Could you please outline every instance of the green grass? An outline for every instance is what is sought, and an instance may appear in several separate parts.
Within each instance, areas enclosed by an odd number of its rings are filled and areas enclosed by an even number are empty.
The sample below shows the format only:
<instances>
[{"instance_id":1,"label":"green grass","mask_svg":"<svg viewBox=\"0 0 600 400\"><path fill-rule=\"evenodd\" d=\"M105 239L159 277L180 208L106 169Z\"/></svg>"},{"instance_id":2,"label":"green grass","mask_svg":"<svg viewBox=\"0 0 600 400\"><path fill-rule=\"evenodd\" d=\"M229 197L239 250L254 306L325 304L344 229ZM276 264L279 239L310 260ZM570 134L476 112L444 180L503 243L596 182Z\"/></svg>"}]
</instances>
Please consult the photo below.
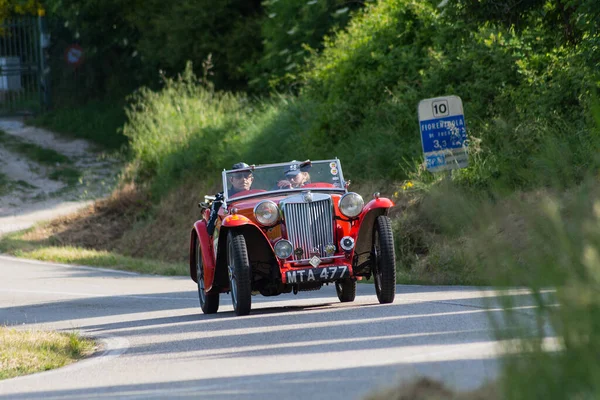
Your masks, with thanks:
<instances>
[{"instance_id":1,"label":"green grass","mask_svg":"<svg viewBox=\"0 0 600 400\"><path fill-rule=\"evenodd\" d=\"M16 189L32 189L36 187L29 183L22 180L16 180L16 181L8 179L6 175L0 172L0 196L6 195Z\"/></svg>"},{"instance_id":2,"label":"green grass","mask_svg":"<svg viewBox=\"0 0 600 400\"><path fill-rule=\"evenodd\" d=\"M93 101L86 104L54 109L39 115L33 119L27 120L28 124L44 128L73 137L87 139L109 150L118 150L127 145L127 138L120 132L125 122L125 103L122 99L113 101Z\"/></svg>"},{"instance_id":3,"label":"green grass","mask_svg":"<svg viewBox=\"0 0 600 400\"><path fill-rule=\"evenodd\" d=\"M40 96L38 92L25 91L25 93L13 92L9 92L5 95L0 104L0 115L29 115L37 113L41 111L41 107Z\"/></svg>"},{"instance_id":4,"label":"green grass","mask_svg":"<svg viewBox=\"0 0 600 400\"><path fill-rule=\"evenodd\" d=\"M0 141L5 147L26 157L38 163L49 166L54 166L57 164L72 164L72 160L66 156L52 149L42 147L38 145L24 141L12 135L10 135L0 130Z\"/></svg>"},{"instance_id":5,"label":"green grass","mask_svg":"<svg viewBox=\"0 0 600 400\"><path fill-rule=\"evenodd\" d=\"M70 246L53 246L49 240L30 240L23 238L26 233L33 231L31 229L5 235L0 238L0 252L18 257L59 263L100 267L141 273L172 276L189 274L189 265L182 263L172 263L124 256L113 252L96 250Z\"/></svg>"},{"instance_id":6,"label":"green grass","mask_svg":"<svg viewBox=\"0 0 600 400\"><path fill-rule=\"evenodd\" d=\"M77 332L64 333L37 331L30 330L26 331L18 330L7 327L0 326L0 380L50 370L68 365L93 353L96 347L95 341L81 337Z\"/></svg>"},{"instance_id":7,"label":"green grass","mask_svg":"<svg viewBox=\"0 0 600 400\"><path fill-rule=\"evenodd\" d=\"M10 188L9 181L6 175L0 172L0 195L3 195L9 192Z\"/></svg>"},{"instance_id":8,"label":"green grass","mask_svg":"<svg viewBox=\"0 0 600 400\"><path fill-rule=\"evenodd\" d=\"M73 162L70 158L52 149L42 147L36 144L27 142L7 133L0 131L0 143L8 149L44 166L48 167L51 171L48 176L50 179L63 181L68 185L73 185L77 183L81 177L81 172L77 169L71 166ZM26 182L20 181L15 184L21 187L31 186ZM7 183L5 186L9 186Z\"/></svg>"},{"instance_id":9,"label":"green grass","mask_svg":"<svg viewBox=\"0 0 600 400\"><path fill-rule=\"evenodd\" d=\"M78 183L82 175L80 171L74 168L66 166L67 167L58 167L53 170L48 176L50 179L63 181L70 186L74 185Z\"/></svg>"}]
</instances>

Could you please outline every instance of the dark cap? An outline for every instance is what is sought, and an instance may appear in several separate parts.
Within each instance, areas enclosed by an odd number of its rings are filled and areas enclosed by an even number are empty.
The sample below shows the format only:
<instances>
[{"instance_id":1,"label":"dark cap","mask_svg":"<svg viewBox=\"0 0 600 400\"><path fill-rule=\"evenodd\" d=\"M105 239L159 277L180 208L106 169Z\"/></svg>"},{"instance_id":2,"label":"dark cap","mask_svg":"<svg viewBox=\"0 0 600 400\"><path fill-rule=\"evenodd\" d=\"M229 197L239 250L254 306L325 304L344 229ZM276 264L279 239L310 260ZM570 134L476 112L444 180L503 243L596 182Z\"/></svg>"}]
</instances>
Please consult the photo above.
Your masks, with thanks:
<instances>
[{"instance_id":1,"label":"dark cap","mask_svg":"<svg viewBox=\"0 0 600 400\"><path fill-rule=\"evenodd\" d=\"M235 163L232 168L233 170L238 169L249 168L249 165L243 162L238 162L240 163Z\"/></svg>"},{"instance_id":2,"label":"dark cap","mask_svg":"<svg viewBox=\"0 0 600 400\"><path fill-rule=\"evenodd\" d=\"M285 172L286 177L287 176L295 176L299 174L301 172L305 172L309 170L311 166L310 163L303 163L297 162L294 160L287 168Z\"/></svg>"}]
</instances>

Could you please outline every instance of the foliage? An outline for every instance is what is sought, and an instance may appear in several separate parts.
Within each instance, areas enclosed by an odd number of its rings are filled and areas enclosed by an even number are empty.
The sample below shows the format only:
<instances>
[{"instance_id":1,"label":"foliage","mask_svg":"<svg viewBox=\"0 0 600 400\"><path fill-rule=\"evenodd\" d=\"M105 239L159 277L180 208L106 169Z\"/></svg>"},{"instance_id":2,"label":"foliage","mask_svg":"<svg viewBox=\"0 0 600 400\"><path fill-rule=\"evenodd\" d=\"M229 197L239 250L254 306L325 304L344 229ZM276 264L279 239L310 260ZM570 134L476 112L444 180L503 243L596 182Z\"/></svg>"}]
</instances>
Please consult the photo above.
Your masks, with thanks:
<instances>
[{"instance_id":1,"label":"foliage","mask_svg":"<svg viewBox=\"0 0 600 400\"><path fill-rule=\"evenodd\" d=\"M11 17L25 15L33 15L44 14L44 10L40 0L0 0L0 23Z\"/></svg>"},{"instance_id":2,"label":"foliage","mask_svg":"<svg viewBox=\"0 0 600 400\"><path fill-rule=\"evenodd\" d=\"M254 77L250 82L251 89L264 91L268 89L281 91L298 86L299 82L298 72L304 64L306 59L310 54L322 49L322 43L325 36L345 27L354 12L363 6L363 2L348 2L344 0L268 0L263 2L264 11L261 25L262 39L264 46L258 66L248 65L251 71L250 75Z\"/></svg>"},{"instance_id":3,"label":"foliage","mask_svg":"<svg viewBox=\"0 0 600 400\"><path fill-rule=\"evenodd\" d=\"M71 106L90 100L121 99L140 86L159 87L161 71L169 75L175 75L183 70L187 61L192 61L199 69L203 61L210 56L216 67L212 78L218 87L232 89L243 88L246 80L243 70L243 64L253 62L260 47L258 19L255 15L260 11L260 1L224 0L204 2L190 1L177 2L166 7L164 1L152 0L145 1L113 0L45 0L49 16L49 29L52 33L52 44L50 50L50 66L55 84L52 90L55 104ZM67 48L75 43L83 48L84 60L82 64L76 67L65 65L64 54Z\"/></svg>"},{"instance_id":4,"label":"foliage","mask_svg":"<svg viewBox=\"0 0 600 400\"><path fill-rule=\"evenodd\" d=\"M120 99L140 85L146 82L140 74L142 63L136 55L134 45L139 33L127 19L128 12L132 12L133 4L126 0L44 0L48 13L48 28L52 39L49 51L49 65L53 84L51 90L54 106L58 107L65 106L70 107L85 103L91 100ZM67 47L78 44L83 50L83 62L77 66L67 65L64 58Z\"/></svg>"},{"instance_id":5,"label":"foliage","mask_svg":"<svg viewBox=\"0 0 600 400\"><path fill-rule=\"evenodd\" d=\"M467 186L485 188L500 185L508 189L532 187L547 183L547 154L564 146L570 150L567 163L573 167L560 179L567 185L580 181L585 171L598 166L594 152L597 141L592 134L589 99L596 86L596 70L586 63L587 48L555 42L543 20L516 29L493 21L472 21L466 17L456 20L457 10L440 8L431 3L408 0L389 0L367 5L364 13L357 13L345 30L326 40L324 50L312 56L302 72L305 85L298 96L281 96L266 100L249 101L241 97L196 87L191 76L156 93L144 88L137 98L138 105L127 129L137 149L135 173L150 181L160 172L162 182L172 182L200 164L204 171L217 170L236 157L261 163L286 159L341 157L349 176L359 180L377 177L393 180L407 179L422 156L415 108L420 99L449 94L459 95L463 100L472 147L470 168L453 173L453 180ZM202 100L189 102L190 111L167 111L180 102L186 102L194 96ZM212 120L196 122L209 109ZM148 128L160 133L140 133Z\"/></svg>"},{"instance_id":6,"label":"foliage","mask_svg":"<svg viewBox=\"0 0 600 400\"><path fill-rule=\"evenodd\" d=\"M522 179L523 172L529 168L529 154L542 151L540 139L558 119L568 131L550 130L566 137L586 137L589 131L588 98L596 85L595 70L583 62L587 55L582 48L565 44L556 45L547 26L538 21L518 30L489 22L473 22L466 18L456 20L451 13L425 2L397 0L381 2L368 7L367 12L353 19L346 30L327 42L322 54L313 58L304 75L307 83L301 97L318 103L313 130L303 133L319 141L339 146L349 142L363 145L366 135L376 134L379 142L384 142L382 157L385 161L385 175L398 179L405 177L404 159L415 159L420 156L415 108L420 99L455 93L463 99L469 132L478 146L473 147L471 168L457 174L458 178L469 184L486 185L499 178L517 188L535 181ZM536 134L523 136L522 130ZM498 128L507 133L498 136ZM356 145L358 151L365 147ZM373 172L370 168L359 170Z\"/></svg>"},{"instance_id":7,"label":"foliage","mask_svg":"<svg viewBox=\"0 0 600 400\"><path fill-rule=\"evenodd\" d=\"M143 69L150 78L156 79L156 71L161 70L170 77L184 70L187 61L191 61L196 68L195 73L200 75L202 62L210 56L215 66L212 79L218 89L243 89L247 80L244 67L252 64L258 59L261 48L259 18L262 3L258 0L237 0L177 1L165 8L165 2L161 0L138 0L130 3L127 21L140 33L132 44L143 60ZM157 51L157 49L168 49L168 51Z\"/></svg>"},{"instance_id":8,"label":"foliage","mask_svg":"<svg viewBox=\"0 0 600 400\"><path fill-rule=\"evenodd\" d=\"M110 150L119 150L128 144L127 139L122 133L122 128L126 121L125 106L125 101L99 101L95 100L76 107L58 107L50 111L37 116L27 123L36 126L42 126L54 131L68 136L87 139Z\"/></svg>"},{"instance_id":9,"label":"foliage","mask_svg":"<svg viewBox=\"0 0 600 400\"><path fill-rule=\"evenodd\" d=\"M128 120L123 130L124 135L129 138L134 161L131 168L131 173L140 184L150 183L158 196L162 195L184 178L192 175L214 173L226 165L232 164L238 158L239 152L238 144L243 133L240 129L240 121L252 110L247 100L243 97L228 93L215 91L202 85L192 72L190 63L184 73L174 79L166 78L162 91L156 93L144 87L131 97L131 105L127 111Z\"/></svg>"}]
</instances>

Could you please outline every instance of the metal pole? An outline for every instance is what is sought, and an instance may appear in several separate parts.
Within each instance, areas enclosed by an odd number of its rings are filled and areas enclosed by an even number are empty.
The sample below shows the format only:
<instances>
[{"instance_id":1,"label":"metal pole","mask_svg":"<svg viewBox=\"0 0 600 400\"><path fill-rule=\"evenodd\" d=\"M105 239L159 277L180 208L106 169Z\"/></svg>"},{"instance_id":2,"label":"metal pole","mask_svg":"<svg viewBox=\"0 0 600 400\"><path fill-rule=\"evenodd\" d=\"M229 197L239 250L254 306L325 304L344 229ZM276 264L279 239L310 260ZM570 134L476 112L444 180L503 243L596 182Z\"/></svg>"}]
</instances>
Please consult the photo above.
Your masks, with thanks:
<instances>
[{"instance_id":1,"label":"metal pole","mask_svg":"<svg viewBox=\"0 0 600 400\"><path fill-rule=\"evenodd\" d=\"M46 27L46 22L44 17L41 12L38 18L38 22L39 32L38 38L39 42L40 72L39 76L40 78L41 91L40 92L40 100L42 111L44 111L48 108L49 102L49 91L47 85L45 57L45 43L44 43Z\"/></svg>"}]
</instances>

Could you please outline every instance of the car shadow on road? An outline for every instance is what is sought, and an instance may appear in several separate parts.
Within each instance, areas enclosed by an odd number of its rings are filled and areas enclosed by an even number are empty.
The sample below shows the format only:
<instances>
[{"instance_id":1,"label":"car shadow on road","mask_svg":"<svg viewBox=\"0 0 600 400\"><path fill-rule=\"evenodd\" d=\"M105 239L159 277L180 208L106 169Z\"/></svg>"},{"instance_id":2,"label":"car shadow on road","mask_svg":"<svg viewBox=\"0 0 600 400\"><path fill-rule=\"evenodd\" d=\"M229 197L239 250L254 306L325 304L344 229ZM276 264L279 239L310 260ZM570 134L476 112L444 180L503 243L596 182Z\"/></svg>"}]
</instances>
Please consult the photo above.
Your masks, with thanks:
<instances>
[{"instance_id":1,"label":"car shadow on road","mask_svg":"<svg viewBox=\"0 0 600 400\"><path fill-rule=\"evenodd\" d=\"M150 328L120 330L114 333L120 336L131 337L162 334L169 338L168 343L149 343L136 345L127 350L126 357L166 353L193 360L227 359L325 353L332 352L352 352L358 348L381 349L396 349L401 347L463 344L493 340L494 336L489 320L490 316L501 320L502 310L464 309L453 306L420 303L409 305L392 305L372 307L338 308L308 313L297 312L277 314L279 318L264 318L264 314L255 316L252 322L250 318L238 319L238 325L225 329L212 330L213 324L192 323ZM523 317L524 323L528 323L527 317Z\"/></svg>"},{"instance_id":2,"label":"car shadow on road","mask_svg":"<svg viewBox=\"0 0 600 400\"><path fill-rule=\"evenodd\" d=\"M357 325L367 329L374 324L387 324L401 332L414 321L432 318L457 326L452 320L463 321L461 326L469 328L469 321L474 316L486 319L490 314L480 299L466 298L455 298L443 301L403 300L403 295L399 294L397 302L389 305L379 305L376 301L366 302L360 298L356 303L340 303L334 300L335 293L330 290L327 296L306 299L306 304L299 304L299 298L289 305L283 298L272 307L268 301L258 302L249 316L237 317L230 311L209 315L202 314L193 293L174 292L137 295L106 296L57 301L46 303L0 308L0 323L9 325L32 324L58 324L62 321L72 321L70 327L91 334L111 334L128 337L151 335L194 334L200 332L210 332L215 335L220 331L229 331L233 329L269 329L283 332L284 337L289 333L302 334L302 326L308 324L322 324L309 329L322 329L330 327L333 332L323 332L328 335L345 330L347 325ZM212 342L227 348L227 335L219 334L221 338ZM514 302L525 303L528 295L510 295ZM499 303L502 296L486 298L486 303ZM178 314L152 317L143 318L147 313L158 313ZM141 347L133 350L142 353L161 350ZM90 324L85 320L99 318L109 320ZM191 348L203 339L189 339ZM123 320L127 314L132 317ZM497 308L496 314L501 315Z\"/></svg>"},{"instance_id":3,"label":"car shadow on road","mask_svg":"<svg viewBox=\"0 0 600 400\"><path fill-rule=\"evenodd\" d=\"M425 362L387 363L385 359L376 365L357 367L345 367L307 371L281 372L235 375L228 372L212 371L213 377L198 379L148 383L142 384L96 386L92 388L65 390L50 390L31 392L17 392L6 395L0 395L0 399L71 399L94 398L145 399L162 398L229 399L265 400L270 399L360 399L381 390L403 384L408 385L423 375L444 382L449 388L461 391L468 391L476 389L484 382L490 380L498 371L497 360L489 358L465 358L460 359ZM197 364L200 370L205 369L205 365Z\"/></svg>"}]
</instances>

